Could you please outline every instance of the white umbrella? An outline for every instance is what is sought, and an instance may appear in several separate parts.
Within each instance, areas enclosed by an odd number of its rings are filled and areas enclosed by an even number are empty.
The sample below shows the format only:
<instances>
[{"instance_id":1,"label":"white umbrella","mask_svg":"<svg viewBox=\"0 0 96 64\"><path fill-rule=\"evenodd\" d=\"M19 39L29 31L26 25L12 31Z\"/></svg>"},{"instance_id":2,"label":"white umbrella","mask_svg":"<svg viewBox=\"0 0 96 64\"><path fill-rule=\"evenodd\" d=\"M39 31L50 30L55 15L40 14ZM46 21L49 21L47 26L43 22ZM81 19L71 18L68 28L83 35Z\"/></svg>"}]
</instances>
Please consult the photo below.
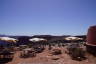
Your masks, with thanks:
<instances>
[{"instance_id":1,"label":"white umbrella","mask_svg":"<svg viewBox=\"0 0 96 64\"><path fill-rule=\"evenodd\" d=\"M71 36L70 37L66 37L65 40L82 40L82 38Z\"/></svg>"},{"instance_id":2,"label":"white umbrella","mask_svg":"<svg viewBox=\"0 0 96 64\"><path fill-rule=\"evenodd\" d=\"M42 41L46 41L46 39L40 38L31 38L33 39L29 39L29 41L36 42Z\"/></svg>"},{"instance_id":3,"label":"white umbrella","mask_svg":"<svg viewBox=\"0 0 96 64\"><path fill-rule=\"evenodd\" d=\"M17 39L8 37L0 37L0 41L1 40L9 42L14 42L19 41Z\"/></svg>"}]
</instances>

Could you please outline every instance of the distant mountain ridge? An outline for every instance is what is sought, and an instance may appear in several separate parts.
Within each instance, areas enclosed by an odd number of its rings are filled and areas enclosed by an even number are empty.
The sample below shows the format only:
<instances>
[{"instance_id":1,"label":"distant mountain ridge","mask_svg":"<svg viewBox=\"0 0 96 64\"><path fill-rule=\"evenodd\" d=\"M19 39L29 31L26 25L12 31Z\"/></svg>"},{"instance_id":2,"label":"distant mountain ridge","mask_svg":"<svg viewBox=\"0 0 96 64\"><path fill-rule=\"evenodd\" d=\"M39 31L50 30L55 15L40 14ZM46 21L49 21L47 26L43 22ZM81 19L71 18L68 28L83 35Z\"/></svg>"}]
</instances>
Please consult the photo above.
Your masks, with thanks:
<instances>
[{"instance_id":1,"label":"distant mountain ridge","mask_svg":"<svg viewBox=\"0 0 96 64\"><path fill-rule=\"evenodd\" d=\"M8 35L4 35L0 34L0 37L6 37Z\"/></svg>"}]
</instances>

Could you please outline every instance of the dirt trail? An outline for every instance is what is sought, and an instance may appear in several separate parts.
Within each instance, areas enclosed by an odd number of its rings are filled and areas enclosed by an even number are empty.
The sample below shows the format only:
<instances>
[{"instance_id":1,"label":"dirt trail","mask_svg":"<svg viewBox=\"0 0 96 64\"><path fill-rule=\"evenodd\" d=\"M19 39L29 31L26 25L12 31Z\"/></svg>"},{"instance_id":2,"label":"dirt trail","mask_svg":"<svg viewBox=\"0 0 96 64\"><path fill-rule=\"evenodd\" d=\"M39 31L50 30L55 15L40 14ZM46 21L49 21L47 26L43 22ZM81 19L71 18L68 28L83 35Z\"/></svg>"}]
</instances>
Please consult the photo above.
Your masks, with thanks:
<instances>
[{"instance_id":1,"label":"dirt trail","mask_svg":"<svg viewBox=\"0 0 96 64\"><path fill-rule=\"evenodd\" d=\"M27 58L23 59L25 58L20 58L19 55L20 55L20 51L17 51L14 56L14 59L10 62L6 64L96 64L96 57L93 56L87 53L86 55L87 59L82 61L76 61L71 59L69 55L64 52L65 48L61 47L60 49L62 50L63 54L57 56L53 56L48 53L51 52L47 49L43 50L45 51L36 55L38 56L30 58ZM60 58L57 60L53 60L51 59L55 57L56 57Z\"/></svg>"}]
</instances>

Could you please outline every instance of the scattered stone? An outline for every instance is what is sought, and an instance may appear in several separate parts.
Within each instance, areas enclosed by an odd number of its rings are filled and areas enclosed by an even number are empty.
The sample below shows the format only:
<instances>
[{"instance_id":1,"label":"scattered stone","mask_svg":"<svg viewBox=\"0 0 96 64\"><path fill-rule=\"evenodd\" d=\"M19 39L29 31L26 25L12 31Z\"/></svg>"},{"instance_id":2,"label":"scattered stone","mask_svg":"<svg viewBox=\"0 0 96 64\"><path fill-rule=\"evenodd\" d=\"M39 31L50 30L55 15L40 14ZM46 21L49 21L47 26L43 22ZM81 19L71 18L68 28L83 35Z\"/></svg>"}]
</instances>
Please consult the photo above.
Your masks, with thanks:
<instances>
[{"instance_id":1,"label":"scattered stone","mask_svg":"<svg viewBox=\"0 0 96 64\"><path fill-rule=\"evenodd\" d=\"M57 56L54 56L50 59L54 60L58 60L61 59Z\"/></svg>"},{"instance_id":2,"label":"scattered stone","mask_svg":"<svg viewBox=\"0 0 96 64\"><path fill-rule=\"evenodd\" d=\"M59 49L53 49L51 52L52 55L57 55L62 54L61 50Z\"/></svg>"}]
</instances>

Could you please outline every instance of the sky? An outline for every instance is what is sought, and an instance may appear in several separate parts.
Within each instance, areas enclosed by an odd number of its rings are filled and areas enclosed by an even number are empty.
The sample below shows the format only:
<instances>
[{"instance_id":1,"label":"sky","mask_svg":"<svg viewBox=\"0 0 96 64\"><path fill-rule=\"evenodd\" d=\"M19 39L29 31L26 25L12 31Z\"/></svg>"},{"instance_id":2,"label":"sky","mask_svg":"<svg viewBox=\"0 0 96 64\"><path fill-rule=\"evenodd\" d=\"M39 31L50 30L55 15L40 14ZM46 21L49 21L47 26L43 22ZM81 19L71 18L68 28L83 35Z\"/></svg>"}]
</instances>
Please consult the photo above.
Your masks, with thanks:
<instances>
[{"instance_id":1,"label":"sky","mask_svg":"<svg viewBox=\"0 0 96 64\"><path fill-rule=\"evenodd\" d=\"M96 25L96 0L0 0L0 34L13 35L48 35L46 34L51 35L86 35L87 31L89 27L89 26Z\"/></svg>"}]
</instances>

